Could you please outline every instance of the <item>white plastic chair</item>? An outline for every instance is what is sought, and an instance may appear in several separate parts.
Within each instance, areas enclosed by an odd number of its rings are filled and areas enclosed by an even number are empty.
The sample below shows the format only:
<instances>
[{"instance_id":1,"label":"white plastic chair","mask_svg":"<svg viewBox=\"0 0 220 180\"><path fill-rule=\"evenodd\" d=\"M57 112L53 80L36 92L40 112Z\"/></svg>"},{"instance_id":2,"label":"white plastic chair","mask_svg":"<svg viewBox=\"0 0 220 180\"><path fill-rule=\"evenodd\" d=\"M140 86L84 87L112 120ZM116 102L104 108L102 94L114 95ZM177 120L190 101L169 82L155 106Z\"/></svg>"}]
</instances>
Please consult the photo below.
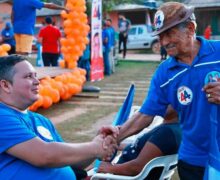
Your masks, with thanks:
<instances>
[{"instance_id":1,"label":"white plastic chair","mask_svg":"<svg viewBox=\"0 0 220 180\"><path fill-rule=\"evenodd\" d=\"M177 162L177 154L173 154L175 155L170 155L158 157L153 159L147 163L139 174L135 176L113 175L115 174L105 173L98 173L94 174L91 178L91 180L97 180L101 179L110 180L142 180L147 177L151 170L157 167L163 167L163 170L160 176L159 180L170 180L176 168Z\"/></svg>"}]
</instances>

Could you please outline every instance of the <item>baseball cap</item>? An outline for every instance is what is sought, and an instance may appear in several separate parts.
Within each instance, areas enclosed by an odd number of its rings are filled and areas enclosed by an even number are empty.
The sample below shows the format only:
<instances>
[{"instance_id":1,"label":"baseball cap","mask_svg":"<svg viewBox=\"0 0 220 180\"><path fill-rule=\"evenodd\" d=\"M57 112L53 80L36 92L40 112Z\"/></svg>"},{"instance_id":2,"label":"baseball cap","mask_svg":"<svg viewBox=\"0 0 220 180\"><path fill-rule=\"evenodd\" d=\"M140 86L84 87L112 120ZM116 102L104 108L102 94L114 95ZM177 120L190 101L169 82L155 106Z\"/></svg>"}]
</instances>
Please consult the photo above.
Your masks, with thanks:
<instances>
[{"instance_id":1,"label":"baseball cap","mask_svg":"<svg viewBox=\"0 0 220 180\"><path fill-rule=\"evenodd\" d=\"M174 2L169 2L165 3L159 8L154 17L154 22L155 30L152 34L152 36L154 36L158 35L163 32L185 21L189 18L192 18L192 20L195 20L194 12L194 8L192 7L188 7L182 3Z\"/></svg>"}]
</instances>

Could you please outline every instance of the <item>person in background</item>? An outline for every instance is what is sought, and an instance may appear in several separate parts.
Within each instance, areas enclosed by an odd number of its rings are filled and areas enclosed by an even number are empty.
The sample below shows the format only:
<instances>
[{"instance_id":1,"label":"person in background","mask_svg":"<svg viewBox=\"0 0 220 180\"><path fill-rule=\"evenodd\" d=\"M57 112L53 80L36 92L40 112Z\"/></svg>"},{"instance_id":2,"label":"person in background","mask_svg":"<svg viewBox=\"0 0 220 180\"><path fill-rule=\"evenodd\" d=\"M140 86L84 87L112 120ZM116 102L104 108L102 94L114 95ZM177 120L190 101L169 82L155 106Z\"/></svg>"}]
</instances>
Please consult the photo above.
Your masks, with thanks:
<instances>
[{"instance_id":1,"label":"person in background","mask_svg":"<svg viewBox=\"0 0 220 180\"><path fill-rule=\"evenodd\" d=\"M209 40L210 39L212 34L212 30L210 25L208 25L205 29L204 34L204 38Z\"/></svg>"},{"instance_id":2,"label":"person in background","mask_svg":"<svg viewBox=\"0 0 220 180\"><path fill-rule=\"evenodd\" d=\"M27 57L19 55L10 55L8 56L0 57L0 140L0 180L19 179L17 180L28 179L35 180L42 179L49 180L53 179L58 180L76 180L75 174L71 167L78 168L84 168L97 158L105 159L108 160L117 147L115 139L117 136L118 132L111 128L102 128L94 139L90 142L78 143L65 143L49 119L37 113L32 112L28 110L28 107L34 103L39 97L39 81L34 67L28 62Z\"/></svg>"},{"instance_id":3,"label":"person in background","mask_svg":"<svg viewBox=\"0 0 220 180\"><path fill-rule=\"evenodd\" d=\"M86 48L83 53L83 54L79 59L78 63L78 67L82 68L86 70L86 80L89 81L90 79L90 62L91 56L90 58L91 52L91 43L90 45L91 41L90 43L91 36L91 32L90 32L87 37L88 37L89 41L89 42L86 46Z\"/></svg>"},{"instance_id":4,"label":"person in background","mask_svg":"<svg viewBox=\"0 0 220 180\"><path fill-rule=\"evenodd\" d=\"M103 41L103 51L104 67L104 74L108 76L112 74L110 65L110 61L109 56L111 48L111 35L109 30L108 29L106 22L104 20L103 27L102 35Z\"/></svg>"},{"instance_id":5,"label":"person in background","mask_svg":"<svg viewBox=\"0 0 220 180\"><path fill-rule=\"evenodd\" d=\"M52 25L52 18L50 17L46 17L45 19L46 25L40 31L38 37L38 42L42 44L42 57L44 65L45 66L58 66L58 61L60 54L60 43L61 33L59 29L56 26Z\"/></svg>"},{"instance_id":6,"label":"person in background","mask_svg":"<svg viewBox=\"0 0 220 180\"><path fill-rule=\"evenodd\" d=\"M162 45L160 48L161 61L168 59L167 58L167 54L166 50Z\"/></svg>"},{"instance_id":7,"label":"person in background","mask_svg":"<svg viewBox=\"0 0 220 180\"><path fill-rule=\"evenodd\" d=\"M13 0L12 14L11 16L14 29L16 45L16 52L17 54L28 55L32 50L32 44L34 31L34 27L36 19L36 11L37 9L46 8L51 9L64 10L69 11L64 7L60 6L53 3L48 3L42 2L39 0Z\"/></svg>"},{"instance_id":8,"label":"person in background","mask_svg":"<svg viewBox=\"0 0 220 180\"><path fill-rule=\"evenodd\" d=\"M11 47L10 51L8 51L8 54L15 54L15 43L14 34L13 27L12 27L10 22L6 22L5 27L2 31L1 34L2 38L2 42L10 45Z\"/></svg>"},{"instance_id":9,"label":"person in background","mask_svg":"<svg viewBox=\"0 0 220 180\"><path fill-rule=\"evenodd\" d=\"M113 20L109 19L104 20L106 21L107 28L110 33L110 39L111 45L109 57L110 65L111 72L114 73L115 71L115 64L114 60L115 52L114 53L115 49L115 30L113 26L112 25L112 21Z\"/></svg>"},{"instance_id":10,"label":"person in background","mask_svg":"<svg viewBox=\"0 0 220 180\"><path fill-rule=\"evenodd\" d=\"M123 58L127 57L126 56L127 48L128 32L131 24L129 20L124 17L126 16L122 15L119 15L118 27L119 29L119 54L123 51ZM123 49L122 51L121 48L121 44L123 44Z\"/></svg>"}]
</instances>

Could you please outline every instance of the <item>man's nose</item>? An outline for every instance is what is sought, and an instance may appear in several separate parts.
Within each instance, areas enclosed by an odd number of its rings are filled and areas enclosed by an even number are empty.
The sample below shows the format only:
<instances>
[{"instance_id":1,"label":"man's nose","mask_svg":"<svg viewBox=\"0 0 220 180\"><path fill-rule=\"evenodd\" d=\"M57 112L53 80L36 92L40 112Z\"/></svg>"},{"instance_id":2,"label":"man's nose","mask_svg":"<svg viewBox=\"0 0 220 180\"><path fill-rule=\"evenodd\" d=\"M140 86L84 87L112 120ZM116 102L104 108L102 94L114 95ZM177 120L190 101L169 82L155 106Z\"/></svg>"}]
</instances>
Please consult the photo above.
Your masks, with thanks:
<instances>
[{"instance_id":1,"label":"man's nose","mask_svg":"<svg viewBox=\"0 0 220 180\"><path fill-rule=\"evenodd\" d=\"M160 42L161 46L165 46L169 44L169 37L168 39L165 35L164 37L160 38Z\"/></svg>"},{"instance_id":2,"label":"man's nose","mask_svg":"<svg viewBox=\"0 0 220 180\"><path fill-rule=\"evenodd\" d=\"M39 79L36 77L34 79L34 83L35 85L39 85L40 83Z\"/></svg>"}]
</instances>

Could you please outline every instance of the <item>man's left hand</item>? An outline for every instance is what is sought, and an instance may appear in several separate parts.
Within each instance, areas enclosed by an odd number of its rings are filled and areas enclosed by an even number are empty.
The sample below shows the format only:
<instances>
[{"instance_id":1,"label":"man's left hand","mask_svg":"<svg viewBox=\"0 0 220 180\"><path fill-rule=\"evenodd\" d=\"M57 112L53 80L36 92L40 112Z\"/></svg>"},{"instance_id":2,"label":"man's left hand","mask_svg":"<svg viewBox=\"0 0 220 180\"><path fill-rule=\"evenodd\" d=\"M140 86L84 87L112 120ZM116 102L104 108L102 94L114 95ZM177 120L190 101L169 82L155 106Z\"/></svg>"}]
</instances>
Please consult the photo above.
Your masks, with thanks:
<instances>
[{"instance_id":1,"label":"man's left hand","mask_svg":"<svg viewBox=\"0 0 220 180\"><path fill-rule=\"evenodd\" d=\"M203 89L203 90L206 94L206 96L208 100L208 102L218 104L220 104L220 80L219 78L217 82L211 82L204 86Z\"/></svg>"}]
</instances>

